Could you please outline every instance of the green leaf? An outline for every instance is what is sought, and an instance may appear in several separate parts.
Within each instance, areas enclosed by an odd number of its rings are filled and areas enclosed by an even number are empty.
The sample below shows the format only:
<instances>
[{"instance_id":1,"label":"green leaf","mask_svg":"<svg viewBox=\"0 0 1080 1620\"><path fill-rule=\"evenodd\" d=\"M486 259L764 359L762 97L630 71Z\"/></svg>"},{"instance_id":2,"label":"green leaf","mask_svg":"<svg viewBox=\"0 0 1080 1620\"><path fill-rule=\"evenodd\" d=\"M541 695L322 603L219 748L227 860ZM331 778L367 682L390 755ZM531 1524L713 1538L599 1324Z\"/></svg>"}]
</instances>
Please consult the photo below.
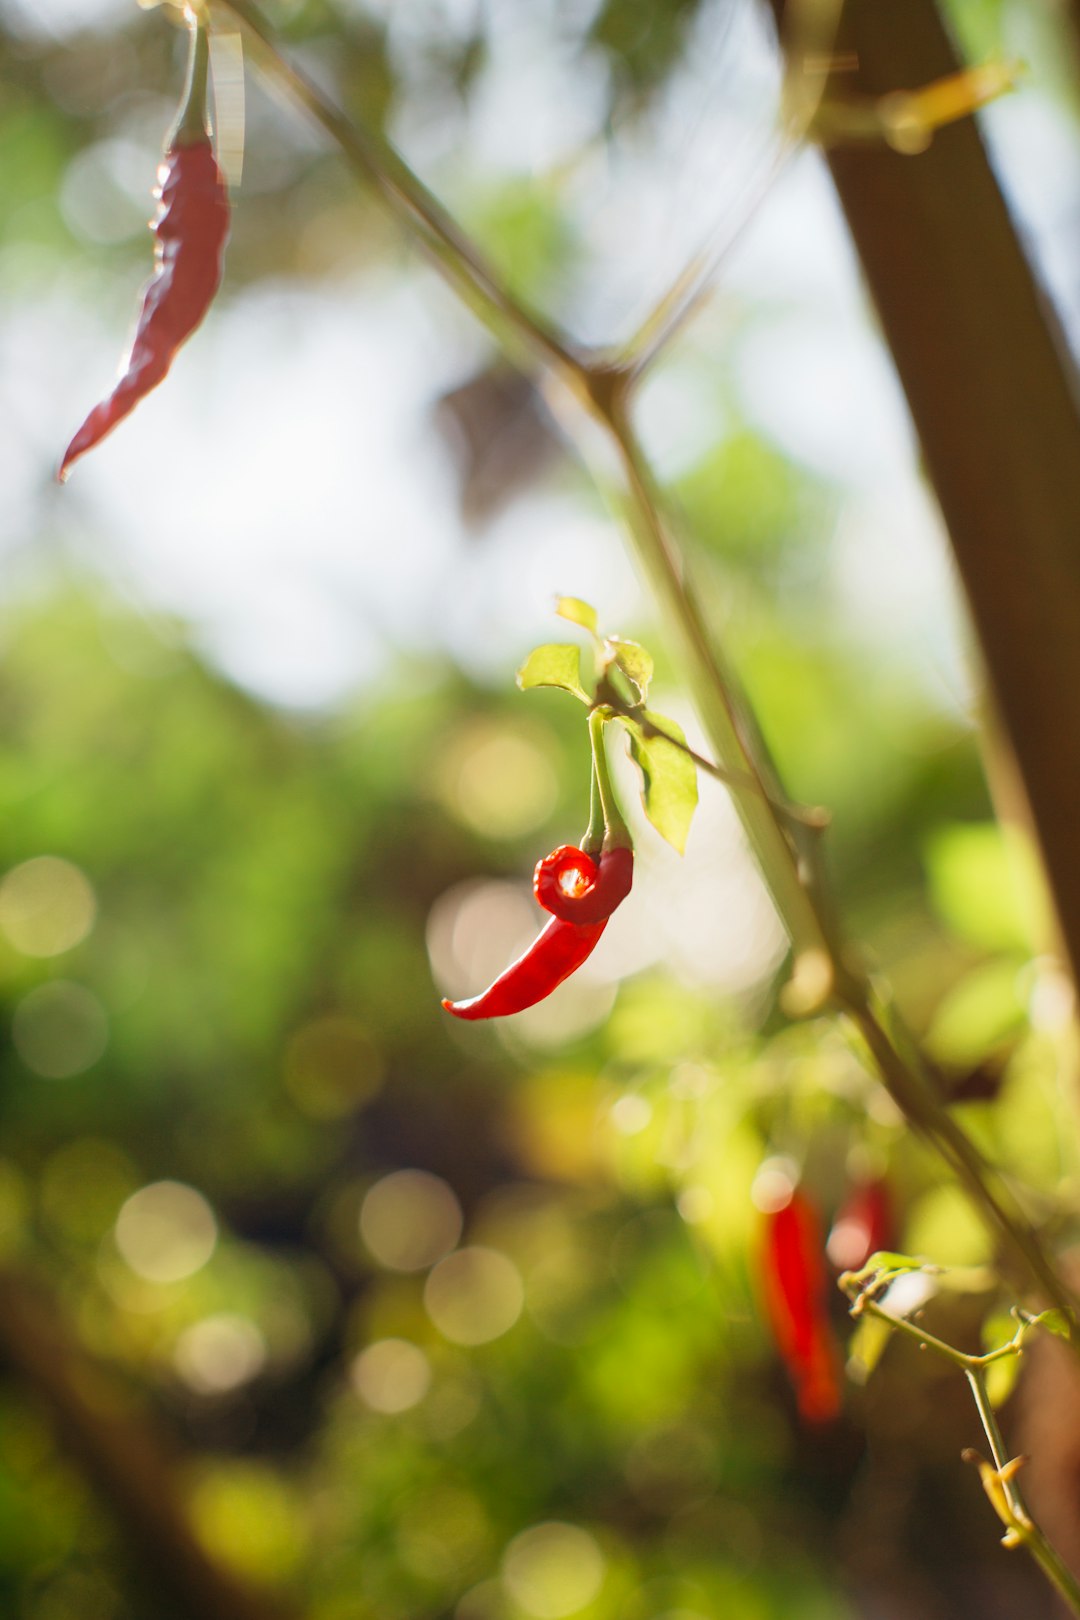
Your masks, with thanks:
<instances>
[{"instance_id":1,"label":"green leaf","mask_svg":"<svg viewBox=\"0 0 1080 1620\"><path fill-rule=\"evenodd\" d=\"M581 599L570 596L561 596L556 600L556 613L566 620L579 626L593 634L597 634L598 618L596 610L588 603Z\"/></svg>"},{"instance_id":2,"label":"green leaf","mask_svg":"<svg viewBox=\"0 0 1080 1620\"><path fill-rule=\"evenodd\" d=\"M588 705L590 699L581 684L579 648L569 644L544 644L531 652L517 673L517 685L524 691L539 687L555 687L566 691Z\"/></svg>"},{"instance_id":3,"label":"green leaf","mask_svg":"<svg viewBox=\"0 0 1080 1620\"><path fill-rule=\"evenodd\" d=\"M890 1276L915 1271L932 1271L937 1268L930 1267L925 1259L893 1251L875 1251L858 1271L850 1274L852 1282L861 1286L886 1275Z\"/></svg>"},{"instance_id":4,"label":"green leaf","mask_svg":"<svg viewBox=\"0 0 1080 1620\"><path fill-rule=\"evenodd\" d=\"M646 701L654 669L654 664L651 654L640 644L613 636L608 638L608 646L613 650L616 663L623 673L636 689L641 702Z\"/></svg>"},{"instance_id":5,"label":"green leaf","mask_svg":"<svg viewBox=\"0 0 1080 1620\"><path fill-rule=\"evenodd\" d=\"M630 735L631 752L643 775L643 803L646 815L658 833L680 853L684 853L687 838L698 799L697 771L693 760L677 744L685 741L681 728L672 720L650 712L645 717L651 727L665 735L646 735L639 723L623 720Z\"/></svg>"},{"instance_id":6,"label":"green leaf","mask_svg":"<svg viewBox=\"0 0 1080 1620\"><path fill-rule=\"evenodd\" d=\"M1046 1309L1033 1318L1034 1323L1042 1327L1051 1333L1067 1340L1073 1336L1069 1320L1065 1313L1058 1309Z\"/></svg>"}]
</instances>

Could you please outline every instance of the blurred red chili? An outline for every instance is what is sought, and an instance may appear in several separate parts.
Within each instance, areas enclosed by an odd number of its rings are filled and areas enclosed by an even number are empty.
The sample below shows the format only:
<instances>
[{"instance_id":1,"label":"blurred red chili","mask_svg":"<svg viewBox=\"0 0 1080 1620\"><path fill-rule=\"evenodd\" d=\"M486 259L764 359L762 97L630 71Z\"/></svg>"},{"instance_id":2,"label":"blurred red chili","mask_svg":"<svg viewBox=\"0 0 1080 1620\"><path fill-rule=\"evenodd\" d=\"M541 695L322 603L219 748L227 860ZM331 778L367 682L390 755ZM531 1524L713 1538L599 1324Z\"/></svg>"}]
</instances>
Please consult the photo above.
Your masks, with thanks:
<instances>
[{"instance_id":1,"label":"blurred red chili","mask_svg":"<svg viewBox=\"0 0 1080 1620\"><path fill-rule=\"evenodd\" d=\"M856 1184L836 1215L828 1239L826 1250L829 1260L838 1271L859 1270L875 1252L893 1247L895 1226L892 1202L887 1183L881 1178L863 1180Z\"/></svg>"},{"instance_id":2,"label":"blurred red chili","mask_svg":"<svg viewBox=\"0 0 1080 1620\"><path fill-rule=\"evenodd\" d=\"M762 1263L762 1283L766 1307L775 1341L794 1385L800 1413L808 1423L827 1423L837 1416L841 1404L838 1353L826 1307L827 1271L824 1258L823 1229L815 1207L805 1195L795 1190L786 1206L766 1214Z\"/></svg>"},{"instance_id":3,"label":"blurred red chili","mask_svg":"<svg viewBox=\"0 0 1080 1620\"><path fill-rule=\"evenodd\" d=\"M192 32L192 55L185 104L158 172L158 213L151 227L156 234L154 275L146 288L130 352L120 380L110 395L91 412L67 448L58 472L64 482L76 460L99 443L167 374L177 350L201 323L220 284L230 216L227 186L218 167L206 125L206 70L208 47L204 29L196 25Z\"/></svg>"},{"instance_id":4,"label":"blurred red chili","mask_svg":"<svg viewBox=\"0 0 1080 1620\"><path fill-rule=\"evenodd\" d=\"M561 846L542 859L536 866L534 876L534 894L539 904L554 916L580 924L589 924L606 919L628 895L632 886L634 857L632 848L621 845L603 849L598 863L587 853L575 846Z\"/></svg>"}]
</instances>

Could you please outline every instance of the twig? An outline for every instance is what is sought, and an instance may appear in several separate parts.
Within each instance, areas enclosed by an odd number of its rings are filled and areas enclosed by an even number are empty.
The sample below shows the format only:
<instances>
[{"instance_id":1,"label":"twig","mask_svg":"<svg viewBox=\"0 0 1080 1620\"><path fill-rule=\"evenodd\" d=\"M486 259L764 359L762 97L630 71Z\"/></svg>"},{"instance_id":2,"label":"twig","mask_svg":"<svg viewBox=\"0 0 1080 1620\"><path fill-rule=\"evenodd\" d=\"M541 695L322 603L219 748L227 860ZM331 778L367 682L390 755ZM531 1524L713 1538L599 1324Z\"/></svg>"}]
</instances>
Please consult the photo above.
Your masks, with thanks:
<instances>
[{"instance_id":1,"label":"twig","mask_svg":"<svg viewBox=\"0 0 1080 1620\"><path fill-rule=\"evenodd\" d=\"M672 736L650 720L643 709L622 702L610 691L604 697L602 707L635 724L646 739L661 738L692 761L696 767L728 788L763 792L760 781L749 773L725 768L701 754L683 740ZM819 832L825 831L831 822L830 813L823 807L808 808L770 797L768 801L777 815L785 821Z\"/></svg>"},{"instance_id":2,"label":"twig","mask_svg":"<svg viewBox=\"0 0 1080 1620\"><path fill-rule=\"evenodd\" d=\"M531 355L564 376L576 376L581 363L549 322L510 293L478 248L387 140L349 119L301 70L283 56L272 27L251 0L215 0L240 21L261 47L261 53L276 75L285 80L295 98L334 141L351 167L380 193L393 214L422 247L454 289L504 340L508 334L525 344Z\"/></svg>"},{"instance_id":3,"label":"twig","mask_svg":"<svg viewBox=\"0 0 1080 1620\"><path fill-rule=\"evenodd\" d=\"M1007 1531L1002 1544L1011 1547L1023 1545L1075 1615L1080 1616L1080 1584L1030 1514L1016 1476L1025 1458L1010 1459L986 1386L985 1369L996 1361L1021 1353L1024 1340L1037 1322L1018 1312L1018 1326L1009 1342L981 1355L964 1353L905 1317L894 1315L873 1297L862 1274L843 1273L838 1283L851 1302L852 1316L870 1315L964 1371L991 1452L992 1466L972 1450L964 1450L963 1459L977 1465L985 1492Z\"/></svg>"},{"instance_id":4,"label":"twig","mask_svg":"<svg viewBox=\"0 0 1080 1620\"><path fill-rule=\"evenodd\" d=\"M842 0L795 0L790 9L788 49L784 56L783 111L778 148L772 157L757 191L745 208L737 229L721 237L719 229L672 283L643 322L629 347L631 376L640 376L694 317L711 294L719 270L743 232L753 222L781 172L812 129L824 100L834 61L833 52Z\"/></svg>"}]
</instances>

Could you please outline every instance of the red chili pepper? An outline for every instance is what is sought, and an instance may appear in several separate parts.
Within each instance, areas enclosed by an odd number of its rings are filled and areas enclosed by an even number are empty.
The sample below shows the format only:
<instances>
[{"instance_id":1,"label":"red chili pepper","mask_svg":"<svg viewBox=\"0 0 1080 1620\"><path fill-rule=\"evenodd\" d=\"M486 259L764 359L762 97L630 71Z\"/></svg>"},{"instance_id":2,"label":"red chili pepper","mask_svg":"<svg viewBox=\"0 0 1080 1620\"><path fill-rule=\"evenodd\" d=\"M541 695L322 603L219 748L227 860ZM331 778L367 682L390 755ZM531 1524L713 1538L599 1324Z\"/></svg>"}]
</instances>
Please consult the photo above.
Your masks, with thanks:
<instances>
[{"instance_id":1,"label":"red chili pepper","mask_svg":"<svg viewBox=\"0 0 1080 1620\"><path fill-rule=\"evenodd\" d=\"M629 891L632 881L633 851L622 846L602 852L598 863L575 846L562 846L538 863L534 877L534 890L539 903L554 914L531 947L482 994L461 1003L443 999L442 1006L457 1017L474 1020L514 1014L541 1001L582 964L595 948L611 913Z\"/></svg>"},{"instance_id":2,"label":"red chili pepper","mask_svg":"<svg viewBox=\"0 0 1080 1620\"><path fill-rule=\"evenodd\" d=\"M154 275L145 291L131 350L119 382L107 399L95 407L67 447L58 475L62 483L76 460L101 441L167 374L177 350L201 323L220 284L230 217L228 192L205 127L206 45L204 31L195 27L192 37L192 59L187 102L158 172L158 213L151 227L156 234Z\"/></svg>"},{"instance_id":3,"label":"red chili pepper","mask_svg":"<svg viewBox=\"0 0 1080 1620\"><path fill-rule=\"evenodd\" d=\"M632 848L621 845L603 850L598 864L589 854L574 846L561 846L537 863L534 875L534 893L539 905L557 917L580 924L588 924L606 919L628 895L632 886L634 857Z\"/></svg>"},{"instance_id":4,"label":"red chili pepper","mask_svg":"<svg viewBox=\"0 0 1080 1620\"><path fill-rule=\"evenodd\" d=\"M826 1423L837 1416L841 1403L837 1350L826 1308L827 1271L824 1263L822 1227L813 1204L796 1189L787 1205L767 1215L762 1275L765 1303L775 1339L795 1387L799 1410L807 1423Z\"/></svg>"},{"instance_id":5,"label":"red chili pepper","mask_svg":"<svg viewBox=\"0 0 1080 1620\"><path fill-rule=\"evenodd\" d=\"M826 1246L827 1257L838 1271L857 1270L864 1266L872 1254L893 1246L894 1218L891 1195L884 1179L878 1178L864 1181L855 1186L835 1217Z\"/></svg>"}]
</instances>

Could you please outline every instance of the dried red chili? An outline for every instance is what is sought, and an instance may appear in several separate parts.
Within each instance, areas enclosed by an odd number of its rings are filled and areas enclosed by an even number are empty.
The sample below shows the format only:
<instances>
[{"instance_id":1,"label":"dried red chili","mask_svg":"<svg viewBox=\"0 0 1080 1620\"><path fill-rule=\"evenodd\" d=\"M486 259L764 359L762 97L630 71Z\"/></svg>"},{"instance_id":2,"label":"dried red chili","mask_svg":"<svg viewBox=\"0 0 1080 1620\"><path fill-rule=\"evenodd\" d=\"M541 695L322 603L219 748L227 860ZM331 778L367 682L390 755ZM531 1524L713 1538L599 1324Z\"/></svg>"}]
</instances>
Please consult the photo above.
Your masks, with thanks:
<instances>
[{"instance_id":1,"label":"dried red chili","mask_svg":"<svg viewBox=\"0 0 1080 1620\"><path fill-rule=\"evenodd\" d=\"M823 1231L816 1209L806 1196L794 1189L788 1203L766 1216L762 1273L765 1302L775 1341L794 1385L800 1414L809 1423L826 1423L837 1416L841 1402L837 1351L826 1307L827 1272L824 1261Z\"/></svg>"},{"instance_id":2,"label":"dried red chili","mask_svg":"<svg viewBox=\"0 0 1080 1620\"><path fill-rule=\"evenodd\" d=\"M158 172L158 213L150 228L156 233L154 274L145 291L132 345L121 378L111 394L91 412L65 451L58 478L64 482L76 460L99 443L167 375L176 352L202 321L220 284L230 216L227 186L215 159L206 119L206 84L208 44L204 27L193 24L188 86L183 107Z\"/></svg>"},{"instance_id":3,"label":"dried red chili","mask_svg":"<svg viewBox=\"0 0 1080 1620\"><path fill-rule=\"evenodd\" d=\"M554 916L583 925L606 919L628 895L632 887L634 854L632 848L622 845L603 849L598 863L582 849L564 844L545 857L535 867L533 886L535 897L540 905Z\"/></svg>"}]
</instances>

